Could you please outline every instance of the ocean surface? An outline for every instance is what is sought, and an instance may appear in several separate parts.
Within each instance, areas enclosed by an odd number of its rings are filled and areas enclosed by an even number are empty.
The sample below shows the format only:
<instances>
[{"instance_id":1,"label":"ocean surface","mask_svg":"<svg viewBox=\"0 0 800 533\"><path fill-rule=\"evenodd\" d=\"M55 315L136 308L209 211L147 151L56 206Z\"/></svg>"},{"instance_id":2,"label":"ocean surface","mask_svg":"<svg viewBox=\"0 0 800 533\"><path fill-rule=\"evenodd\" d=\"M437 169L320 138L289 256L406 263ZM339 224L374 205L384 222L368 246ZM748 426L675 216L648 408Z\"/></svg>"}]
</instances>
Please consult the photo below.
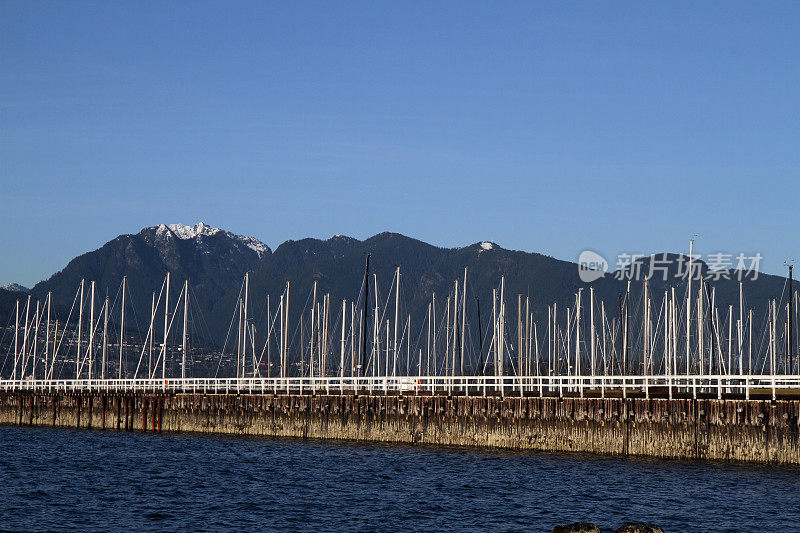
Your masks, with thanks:
<instances>
[{"instance_id":1,"label":"ocean surface","mask_svg":"<svg viewBox=\"0 0 800 533\"><path fill-rule=\"evenodd\" d=\"M549 531L556 524L582 520L595 522L605 531L613 531L626 520L656 523L667 531L759 531L766 528L800 532L800 468L615 458L573 454L516 453L443 448L153 434L0 426L0 530L58 531L157 530L200 531L227 530L337 531Z\"/></svg>"}]
</instances>

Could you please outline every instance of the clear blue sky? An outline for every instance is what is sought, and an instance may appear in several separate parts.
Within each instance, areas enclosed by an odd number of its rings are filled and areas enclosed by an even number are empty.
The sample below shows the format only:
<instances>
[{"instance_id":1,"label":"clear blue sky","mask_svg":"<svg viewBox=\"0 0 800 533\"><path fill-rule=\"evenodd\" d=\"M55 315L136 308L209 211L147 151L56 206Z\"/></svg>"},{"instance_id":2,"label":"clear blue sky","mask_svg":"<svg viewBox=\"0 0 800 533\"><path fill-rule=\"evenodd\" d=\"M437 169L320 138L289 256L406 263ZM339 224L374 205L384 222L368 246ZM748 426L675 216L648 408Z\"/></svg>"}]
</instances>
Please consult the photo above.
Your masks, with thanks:
<instances>
[{"instance_id":1,"label":"clear blue sky","mask_svg":"<svg viewBox=\"0 0 800 533\"><path fill-rule=\"evenodd\" d=\"M69 259L118 235L163 222L205 223L258 237L273 248L285 240L346 234L361 238L389 229L444 246L460 246L483 240L572 260L586 247L612 258L619 252L687 251L689 237L698 233L698 252L762 252L768 272L783 273L783 260L800 256L800 3L730 2L484 2L250 3L154 2L34 2L0 1L0 281L32 284L63 267Z\"/></svg>"}]
</instances>

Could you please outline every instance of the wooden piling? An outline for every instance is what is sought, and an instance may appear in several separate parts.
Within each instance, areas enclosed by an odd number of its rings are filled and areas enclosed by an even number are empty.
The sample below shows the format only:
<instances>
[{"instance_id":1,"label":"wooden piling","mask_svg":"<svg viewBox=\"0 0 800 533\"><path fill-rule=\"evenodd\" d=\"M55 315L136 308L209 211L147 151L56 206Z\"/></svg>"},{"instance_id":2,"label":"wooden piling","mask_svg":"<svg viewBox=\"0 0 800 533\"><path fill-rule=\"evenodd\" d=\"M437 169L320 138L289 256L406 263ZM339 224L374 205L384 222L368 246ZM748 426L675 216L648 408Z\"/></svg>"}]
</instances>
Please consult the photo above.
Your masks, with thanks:
<instances>
[{"instance_id":1,"label":"wooden piling","mask_svg":"<svg viewBox=\"0 0 800 533\"><path fill-rule=\"evenodd\" d=\"M789 464L800 464L800 400L783 400L628 398L550 398L507 396L385 395L308 395L286 394L243 395L178 395L110 394L99 397L97 420L93 422L94 397L90 394L0 392L0 423L49 427L96 427L132 430L141 416L141 431L197 433L446 445L552 451L578 451L604 454ZM116 406L116 422L110 420Z\"/></svg>"}]
</instances>

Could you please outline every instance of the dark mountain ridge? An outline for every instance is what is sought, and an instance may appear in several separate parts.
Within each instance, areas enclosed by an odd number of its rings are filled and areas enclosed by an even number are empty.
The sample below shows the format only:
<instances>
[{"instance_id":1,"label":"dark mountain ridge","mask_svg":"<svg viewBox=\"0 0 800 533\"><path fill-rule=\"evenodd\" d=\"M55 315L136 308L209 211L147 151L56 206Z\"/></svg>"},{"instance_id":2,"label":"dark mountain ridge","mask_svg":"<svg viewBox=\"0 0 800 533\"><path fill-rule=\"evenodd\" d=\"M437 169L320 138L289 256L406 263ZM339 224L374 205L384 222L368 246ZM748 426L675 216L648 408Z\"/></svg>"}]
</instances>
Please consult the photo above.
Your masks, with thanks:
<instances>
[{"instance_id":1,"label":"dark mountain ridge","mask_svg":"<svg viewBox=\"0 0 800 533\"><path fill-rule=\"evenodd\" d=\"M319 298L330 292L332 325L341 313L341 300L360 302L366 254L370 254L370 308L374 307L376 277L380 314L388 304L393 315L394 300L388 295L397 265L401 270L401 316L412 315L415 333L422 326L432 294L436 293L438 323L442 318L456 279L461 286L467 268L467 312L471 338L477 342L477 302L480 298L482 327L485 331L492 310L492 289L499 290L501 277L505 276L505 298L511 320L516 321L518 294L531 299L531 311L542 328L546 324L547 306L557 301L560 312L575 303L575 295L581 288L585 307L592 286L597 302L604 301L609 318L617 315L619 298L627 289L626 269L606 274L588 284L581 280L577 264L540 254L505 249L493 243L481 242L458 248L440 248L400 234L385 232L363 240L338 235L326 240L310 238L285 242L272 251L254 238L238 236L200 223L194 226L160 225L117 237L96 250L73 259L64 269L32 288L34 298L44 299L51 290L58 314L64 318L74 301L81 279L95 280L99 299L108 294L112 302L118 297L122 276L127 276L128 300L135 317L128 320L128 328L147 329L153 291L158 295L167 271L171 273L171 308L185 279L189 279L192 320L206 340L221 345L229 330L246 271L250 273L250 315L260 331L266 322L266 296L270 295L270 310L273 315L286 282L290 282L290 318L294 323L307 308L315 281ZM743 283L747 306L761 311L769 298L780 298L787 282L783 277L760 274L757 280L746 279ZM685 294L686 281L676 276L680 263L686 259L680 253L666 256L667 279L651 278L650 289L657 303L672 286L682 298ZM727 277L712 282L720 308L738 304L738 280L730 270ZM10 318L16 297L0 294L5 318ZM632 301L641 297L643 283L640 277L631 283ZM627 269L648 270L652 257L638 260ZM118 319L119 302L112 310L112 322ZM708 265L700 262L700 272L709 275Z\"/></svg>"},{"instance_id":2,"label":"dark mountain ridge","mask_svg":"<svg viewBox=\"0 0 800 533\"><path fill-rule=\"evenodd\" d=\"M239 283L245 272L255 269L272 251L254 238L238 236L206 225L201 222L192 227L176 224L145 228L138 233L118 236L98 249L75 258L63 269L46 280L35 285L32 290L34 297L44 299L51 290L54 304L63 317L71 308L82 279L86 280L85 293L88 294L90 280L95 280L98 297L103 299L107 293L113 302L118 297L123 276L127 277L127 299L138 318L149 320L152 292L159 293L167 272L172 276L171 290L179 290L185 278L191 281L191 296L204 312L213 312L218 301Z\"/></svg>"}]
</instances>

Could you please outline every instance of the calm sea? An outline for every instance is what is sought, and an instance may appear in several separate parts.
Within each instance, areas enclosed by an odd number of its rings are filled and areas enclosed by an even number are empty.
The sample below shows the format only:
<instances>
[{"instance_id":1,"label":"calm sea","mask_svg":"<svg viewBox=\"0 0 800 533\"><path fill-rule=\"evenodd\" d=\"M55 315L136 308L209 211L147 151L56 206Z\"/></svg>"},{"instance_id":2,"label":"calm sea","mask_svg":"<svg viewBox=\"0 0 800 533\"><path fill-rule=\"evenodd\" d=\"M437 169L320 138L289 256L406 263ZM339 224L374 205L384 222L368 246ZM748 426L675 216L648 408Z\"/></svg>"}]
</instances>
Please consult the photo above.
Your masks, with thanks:
<instances>
[{"instance_id":1,"label":"calm sea","mask_svg":"<svg viewBox=\"0 0 800 533\"><path fill-rule=\"evenodd\" d=\"M800 469L792 468L532 453L511 453L457 449L129 433L76 430L5 427L0 427L0 530L131 530L429 531L433 530L548 531L556 524L580 520L593 521L609 532L625 521L645 521L661 525L665 531L759 531L766 528L800 532Z\"/></svg>"}]
</instances>

